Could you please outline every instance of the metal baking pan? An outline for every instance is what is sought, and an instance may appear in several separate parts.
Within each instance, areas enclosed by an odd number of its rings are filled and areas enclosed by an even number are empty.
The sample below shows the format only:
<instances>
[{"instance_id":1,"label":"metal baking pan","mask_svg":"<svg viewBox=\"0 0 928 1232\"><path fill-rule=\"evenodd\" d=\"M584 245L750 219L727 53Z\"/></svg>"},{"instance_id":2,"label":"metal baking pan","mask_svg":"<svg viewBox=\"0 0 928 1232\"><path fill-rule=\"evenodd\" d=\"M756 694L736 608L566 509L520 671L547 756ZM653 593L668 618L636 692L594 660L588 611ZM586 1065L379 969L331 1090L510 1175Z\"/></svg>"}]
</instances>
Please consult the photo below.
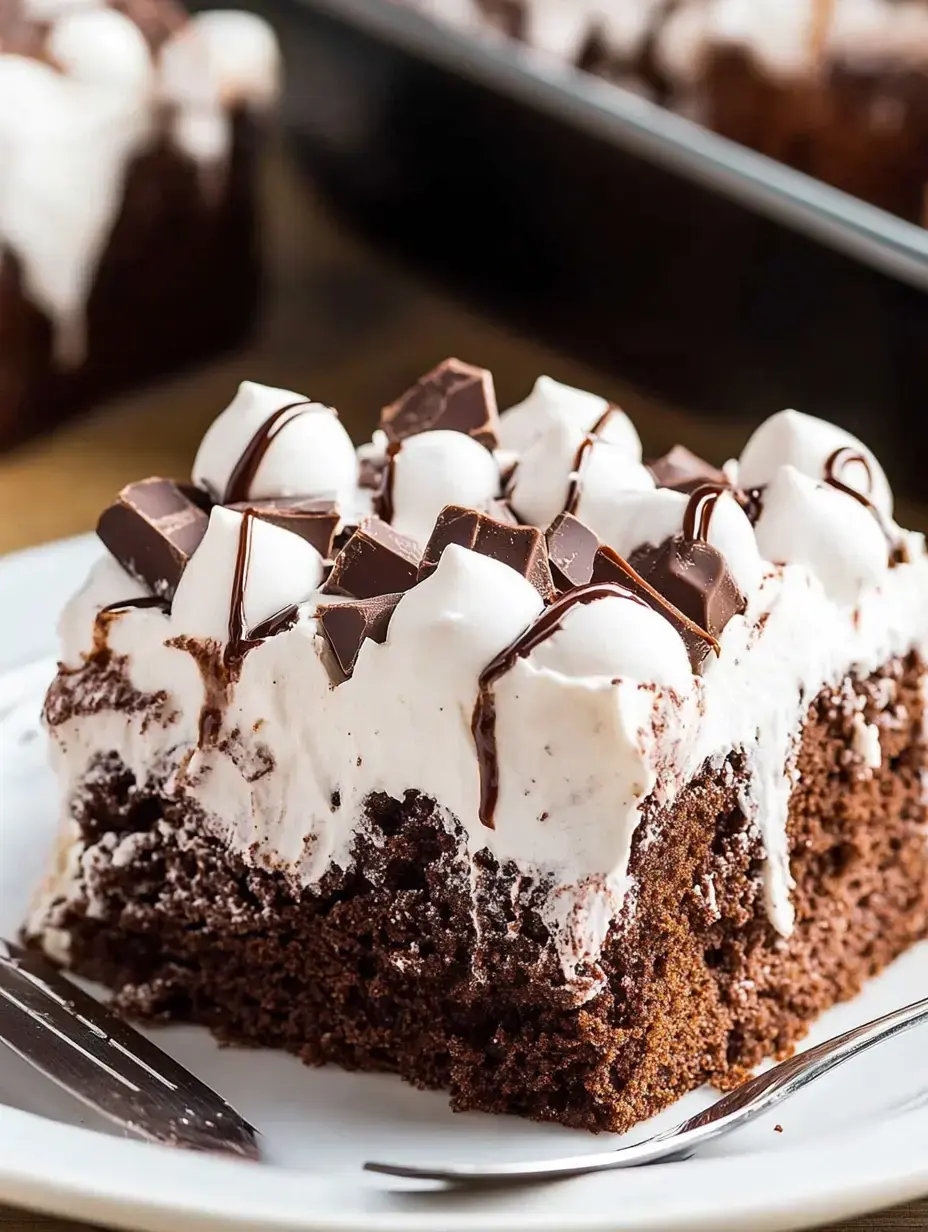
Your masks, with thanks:
<instances>
[{"instance_id":1,"label":"metal baking pan","mask_svg":"<svg viewBox=\"0 0 928 1232\"><path fill-rule=\"evenodd\" d=\"M840 420L886 455L897 484L916 498L920 493L928 378L928 232L734 143L596 77L546 60L515 43L474 39L387 0L254 0L281 31L289 75L284 119L317 183L348 219L455 290L548 341L693 412L753 420L787 404Z\"/></svg>"}]
</instances>

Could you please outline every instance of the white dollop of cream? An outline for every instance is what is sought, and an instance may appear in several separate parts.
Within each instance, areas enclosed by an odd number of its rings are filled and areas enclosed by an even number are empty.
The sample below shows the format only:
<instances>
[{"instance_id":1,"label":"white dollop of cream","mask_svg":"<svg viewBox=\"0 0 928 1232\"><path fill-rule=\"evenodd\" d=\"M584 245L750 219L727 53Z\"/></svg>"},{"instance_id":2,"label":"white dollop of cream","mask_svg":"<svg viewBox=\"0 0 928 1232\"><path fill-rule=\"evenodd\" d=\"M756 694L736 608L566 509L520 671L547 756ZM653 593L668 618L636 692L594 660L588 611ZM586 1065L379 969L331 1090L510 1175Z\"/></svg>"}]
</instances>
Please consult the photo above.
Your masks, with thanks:
<instances>
[{"instance_id":1,"label":"white dollop of cream","mask_svg":"<svg viewBox=\"0 0 928 1232\"><path fill-rule=\"evenodd\" d=\"M70 77L90 85L121 90L128 98L147 95L154 86L154 67L146 39L137 25L128 17L111 7L68 12L57 18L49 31L48 52Z\"/></svg>"},{"instance_id":2,"label":"white dollop of cream","mask_svg":"<svg viewBox=\"0 0 928 1232\"><path fill-rule=\"evenodd\" d=\"M464 685L460 693L476 702L479 677L494 657L514 642L535 620L545 606L538 592L520 573L499 561L451 543L443 552L437 567L430 576L403 596L391 620L387 644L394 660L401 647L418 662L444 663ZM403 665L417 686L425 683L411 660ZM448 694L448 679L438 672L433 682L443 694ZM362 648L374 654L374 642Z\"/></svg>"},{"instance_id":3,"label":"white dollop of cream","mask_svg":"<svg viewBox=\"0 0 928 1232\"><path fill-rule=\"evenodd\" d=\"M159 99L175 109L173 136L179 147L199 162L216 164L226 157L231 141L230 108L239 105L263 109L277 97L280 83L280 55L276 37L264 20L250 13L221 10L195 15L162 46L159 58Z\"/></svg>"},{"instance_id":4,"label":"white dollop of cream","mask_svg":"<svg viewBox=\"0 0 928 1232\"><path fill-rule=\"evenodd\" d=\"M531 46L555 57L560 61L573 61L579 58L585 43L594 27L594 6L581 0L538 0L528 7L524 40Z\"/></svg>"},{"instance_id":5,"label":"white dollop of cream","mask_svg":"<svg viewBox=\"0 0 928 1232\"><path fill-rule=\"evenodd\" d=\"M448 503L478 508L499 495L500 477L498 465L492 453L467 435L456 431L438 430L416 435L405 440L392 462L393 528L424 545L430 536L439 513Z\"/></svg>"},{"instance_id":6,"label":"white dollop of cream","mask_svg":"<svg viewBox=\"0 0 928 1232\"><path fill-rule=\"evenodd\" d=\"M209 639L221 644L228 640L230 612L243 515L220 506L214 506L205 536L182 574L172 606L171 622L178 635ZM249 630L293 606L307 601L323 580L323 561L316 549L301 537L259 519L253 519L251 528L252 542L245 583L243 611L245 627Z\"/></svg>"},{"instance_id":7,"label":"white dollop of cream","mask_svg":"<svg viewBox=\"0 0 928 1232\"><path fill-rule=\"evenodd\" d=\"M499 438L502 449L522 455L539 439L559 424L566 424L582 436L590 432L610 408L609 402L600 396L560 383L547 376L540 376L531 394L522 402L503 412L500 418ZM642 448L637 431L628 416L618 408L614 408L597 435L602 439L623 447L631 460L641 462Z\"/></svg>"},{"instance_id":8,"label":"white dollop of cream","mask_svg":"<svg viewBox=\"0 0 928 1232\"><path fill-rule=\"evenodd\" d=\"M218 90L221 103L225 106L243 103L255 107L269 107L277 98L281 83L281 56L277 39L271 26L256 14L233 10L213 10L194 15L190 22L192 36L200 40L205 47L212 78Z\"/></svg>"},{"instance_id":9,"label":"white dollop of cream","mask_svg":"<svg viewBox=\"0 0 928 1232\"><path fill-rule=\"evenodd\" d=\"M887 573L889 549L886 538L874 515L854 498L827 485L818 483L792 465L782 465L765 488L761 515L756 527L757 542L764 556L775 563L804 565L818 579L833 602L848 605L856 603L865 588L878 586Z\"/></svg>"},{"instance_id":10,"label":"white dollop of cream","mask_svg":"<svg viewBox=\"0 0 928 1232\"><path fill-rule=\"evenodd\" d=\"M333 496L341 502L350 503L357 485L358 461L351 439L335 413L321 403L311 403L300 393L243 381L232 403L220 414L207 431L197 453L192 473L193 481L220 498L225 493L229 479L251 441L274 414L284 408L305 403L308 409L285 424L271 441L257 469L247 497L254 499L303 496Z\"/></svg>"},{"instance_id":11,"label":"white dollop of cream","mask_svg":"<svg viewBox=\"0 0 928 1232\"><path fill-rule=\"evenodd\" d=\"M682 640L669 621L645 604L617 595L573 606L563 617L560 627L528 656L532 665L575 679L623 679L637 683L664 685L684 695L692 686L692 669Z\"/></svg>"},{"instance_id":12,"label":"white dollop of cream","mask_svg":"<svg viewBox=\"0 0 928 1232\"><path fill-rule=\"evenodd\" d=\"M848 449L866 458L866 465L853 461L843 465L838 476L842 482L866 496L887 519L892 517L893 497L885 472L871 451L855 436L828 422L793 410L786 410L770 417L752 435L741 454L739 470L740 485L747 491L770 483L781 466L791 466L819 484L824 480L827 462L838 450Z\"/></svg>"},{"instance_id":13,"label":"white dollop of cream","mask_svg":"<svg viewBox=\"0 0 928 1232\"><path fill-rule=\"evenodd\" d=\"M520 518L532 525L545 528L565 509L577 461L581 461L579 518L586 520L582 511L585 503L592 506L616 491L654 489L654 478L647 469L629 456L625 446L597 438L590 442L580 458L580 451L588 434L569 420L557 419L545 434L531 444L517 466L509 492L509 499Z\"/></svg>"}]
</instances>

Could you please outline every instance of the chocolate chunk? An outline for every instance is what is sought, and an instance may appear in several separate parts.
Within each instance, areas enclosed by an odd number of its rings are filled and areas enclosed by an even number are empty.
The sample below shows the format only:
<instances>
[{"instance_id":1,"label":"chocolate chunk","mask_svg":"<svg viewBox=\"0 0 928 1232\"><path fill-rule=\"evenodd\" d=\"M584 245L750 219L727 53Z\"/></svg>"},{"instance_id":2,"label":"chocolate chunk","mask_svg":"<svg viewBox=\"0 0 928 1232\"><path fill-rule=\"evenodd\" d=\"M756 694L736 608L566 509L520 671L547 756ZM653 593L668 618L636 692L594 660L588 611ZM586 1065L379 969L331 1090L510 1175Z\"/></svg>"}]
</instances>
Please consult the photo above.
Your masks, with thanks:
<instances>
[{"instance_id":1,"label":"chocolate chunk","mask_svg":"<svg viewBox=\"0 0 928 1232\"><path fill-rule=\"evenodd\" d=\"M459 506L447 506L440 514L425 550L419 570L420 581L434 572L445 549L453 543L500 561L523 575L548 602L556 596L548 560L544 537L537 528L516 526L498 521L476 510Z\"/></svg>"},{"instance_id":2,"label":"chocolate chunk","mask_svg":"<svg viewBox=\"0 0 928 1232\"><path fill-rule=\"evenodd\" d=\"M334 501L323 499L291 498L277 498L279 499L237 502L228 507L239 512L251 509L259 519L296 534L312 545L324 559L330 558L334 536L340 519L339 509Z\"/></svg>"},{"instance_id":3,"label":"chocolate chunk","mask_svg":"<svg viewBox=\"0 0 928 1232\"><path fill-rule=\"evenodd\" d=\"M491 450L498 446L498 412L492 376L488 371L452 358L445 361L421 379L399 399L382 410L380 425L394 445L413 435L432 430L453 430L469 435Z\"/></svg>"},{"instance_id":4,"label":"chocolate chunk","mask_svg":"<svg viewBox=\"0 0 928 1232\"><path fill-rule=\"evenodd\" d=\"M366 638L382 644L386 639L390 621L402 594L389 594L374 597L322 605L317 612L317 618L337 661L339 667L346 678L352 674L362 645Z\"/></svg>"},{"instance_id":5,"label":"chocolate chunk","mask_svg":"<svg viewBox=\"0 0 928 1232\"><path fill-rule=\"evenodd\" d=\"M647 464L659 488L668 488L688 494L705 484L710 483L728 487L729 485L724 472L700 458L682 445L676 445L664 456Z\"/></svg>"},{"instance_id":6,"label":"chocolate chunk","mask_svg":"<svg viewBox=\"0 0 928 1232\"><path fill-rule=\"evenodd\" d=\"M634 554L630 563L650 585L690 621L715 639L719 637L733 616L744 613L747 602L734 580L723 556L717 549L703 540L676 536L658 547L648 547ZM701 657L697 653L701 648L684 637L693 660L695 654L701 664L709 648L703 643Z\"/></svg>"},{"instance_id":7,"label":"chocolate chunk","mask_svg":"<svg viewBox=\"0 0 928 1232\"><path fill-rule=\"evenodd\" d=\"M707 544L686 542L679 539L669 541L653 552L653 558L643 553L636 554L630 563L604 544L596 553L591 581L595 583L615 583L623 586L643 600L671 623L680 635L688 652L694 673L699 673L710 651L719 652L716 634L700 622L699 615L708 618L707 605L700 602L703 568L706 572L705 584L707 593L712 589L712 574L707 557L699 549L705 548L716 556L727 573L721 555ZM681 566L676 568L673 547L677 543L681 548ZM694 556L687 555L687 550L694 547L698 550ZM686 609L679 607L678 599L686 604ZM673 560L669 565L665 560L665 555Z\"/></svg>"},{"instance_id":8,"label":"chocolate chunk","mask_svg":"<svg viewBox=\"0 0 928 1232\"><path fill-rule=\"evenodd\" d=\"M417 583L420 558L420 550L415 541L394 531L387 523L377 517L371 517L361 524L335 559L333 569L323 588L325 593L342 595L360 599L404 592Z\"/></svg>"},{"instance_id":9,"label":"chocolate chunk","mask_svg":"<svg viewBox=\"0 0 928 1232\"><path fill-rule=\"evenodd\" d=\"M564 513L554 520L546 534L546 539L551 570L556 584L561 591L588 584L592 577L595 557L600 544L598 538L586 525L570 514Z\"/></svg>"},{"instance_id":10,"label":"chocolate chunk","mask_svg":"<svg viewBox=\"0 0 928 1232\"><path fill-rule=\"evenodd\" d=\"M99 520L97 534L109 551L124 568L154 594L164 599L171 600L185 568L208 528L208 515L171 480L155 477L130 485L120 492L116 502L104 511Z\"/></svg>"}]
</instances>

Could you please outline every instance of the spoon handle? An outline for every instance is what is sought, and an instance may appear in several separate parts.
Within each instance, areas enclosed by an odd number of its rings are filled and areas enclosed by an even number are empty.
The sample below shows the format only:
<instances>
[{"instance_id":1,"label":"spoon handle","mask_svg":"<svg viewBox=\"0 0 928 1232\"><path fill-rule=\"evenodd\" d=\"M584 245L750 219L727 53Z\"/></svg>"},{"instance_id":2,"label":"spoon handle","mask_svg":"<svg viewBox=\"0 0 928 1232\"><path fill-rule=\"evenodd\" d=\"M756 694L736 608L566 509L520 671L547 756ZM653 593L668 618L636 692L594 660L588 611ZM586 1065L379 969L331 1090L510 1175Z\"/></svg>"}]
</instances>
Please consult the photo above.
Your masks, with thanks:
<instances>
[{"instance_id":1,"label":"spoon handle","mask_svg":"<svg viewBox=\"0 0 928 1232\"><path fill-rule=\"evenodd\" d=\"M928 1019L928 998L844 1033L796 1055L738 1087L703 1112L669 1130L644 1141L607 1152L527 1162L414 1166L374 1162L365 1163L364 1170L396 1177L439 1181L468 1186L498 1185L569 1177L687 1158L705 1143L741 1128L845 1062Z\"/></svg>"}]
</instances>

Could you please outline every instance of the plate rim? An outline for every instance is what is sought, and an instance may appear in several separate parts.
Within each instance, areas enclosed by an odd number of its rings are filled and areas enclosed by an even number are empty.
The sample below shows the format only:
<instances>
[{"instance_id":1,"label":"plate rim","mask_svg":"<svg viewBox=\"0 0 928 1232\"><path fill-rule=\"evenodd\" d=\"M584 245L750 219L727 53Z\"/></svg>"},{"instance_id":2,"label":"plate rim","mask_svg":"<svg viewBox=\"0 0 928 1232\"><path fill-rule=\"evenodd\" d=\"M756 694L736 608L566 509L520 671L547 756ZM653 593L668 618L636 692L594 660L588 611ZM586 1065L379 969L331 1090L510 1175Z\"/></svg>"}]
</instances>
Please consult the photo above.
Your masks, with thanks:
<instances>
[{"instance_id":1,"label":"plate rim","mask_svg":"<svg viewBox=\"0 0 928 1232\"><path fill-rule=\"evenodd\" d=\"M422 1232L440 1228L458 1232L585 1232L620 1228L644 1232L671 1227L682 1232L751 1228L778 1232L853 1216L928 1194L928 1156L921 1145L928 1131L928 1107L865 1125L856 1125L813 1146L807 1139L773 1153L687 1161L685 1186L676 1185L681 1164L656 1165L648 1169L559 1182L555 1186L457 1202L453 1193L397 1196L358 1173L315 1174L271 1165L255 1166L183 1153L60 1123L0 1104L0 1200L54 1214L153 1232L175 1232L180 1218L189 1229L254 1229L263 1232ZM90 534L31 548L0 559L0 612L15 632L17 618L45 657L54 655L53 619L81 573L100 551ZM29 590L41 573L44 634L35 635ZM36 657L32 652L18 661L15 651L0 658L0 676ZM560 1195L560 1201L511 1201L519 1192L530 1199ZM18 617L3 600L16 592ZM375 1199L375 1206L364 1205L364 1193Z\"/></svg>"}]
</instances>

